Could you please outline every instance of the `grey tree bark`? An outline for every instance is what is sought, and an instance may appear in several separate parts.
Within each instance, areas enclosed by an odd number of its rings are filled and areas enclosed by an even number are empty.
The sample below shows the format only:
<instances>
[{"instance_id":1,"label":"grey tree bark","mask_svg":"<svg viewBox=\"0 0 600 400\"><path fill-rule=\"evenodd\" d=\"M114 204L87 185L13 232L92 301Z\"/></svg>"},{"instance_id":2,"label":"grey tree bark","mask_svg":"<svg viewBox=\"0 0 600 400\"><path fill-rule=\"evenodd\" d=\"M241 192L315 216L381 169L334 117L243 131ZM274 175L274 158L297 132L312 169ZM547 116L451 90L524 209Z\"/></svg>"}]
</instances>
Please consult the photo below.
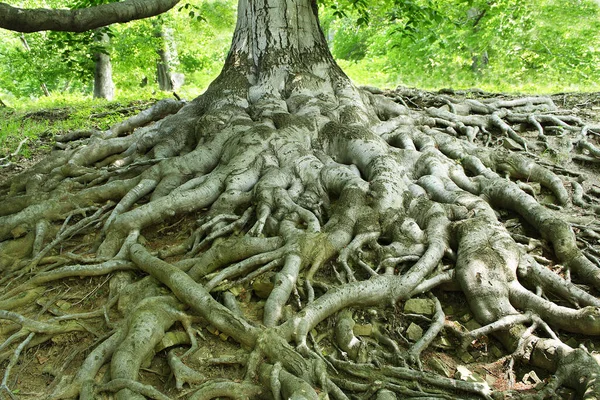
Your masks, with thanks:
<instances>
[{"instance_id":1,"label":"grey tree bark","mask_svg":"<svg viewBox=\"0 0 600 400\"><path fill-rule=\"evenodd\" d=\"M184 79L184 75L176 70L179 63L176 45L173 36L173 29L165 26L163 24L155 25L156 35L159 39L161 44L159 49L157 51L158 55L157 66L157 80L159 85L159 89L165 91L173 91L178 89L183 85Z\"/></svg>"},{"instance_id":2,"label":"grey tree bark","mask_svg":"<svg viewBox=\"0 0 600 400\"><path fill-rule=\"evenodd\" d=\"M115 91L115 86L112 77L112 67L110 55L105 52L97 52L94 56L95 63L94 82L94 98L103 98L111 101L114 97ZM109 41L108 35L104 34L100 40L103 46L108 45Z\"/></svg>"},{"instance_id":3,"label":"grey tree bark","mask_svg":"<svg viewBox=\"0 0 600 400\"><path fill-rule=\"evenodd\" d=\"M0 262L4 292L0 297L0 319L10 322L0 346L7 368L0 388L9 392L10 372L24 350L60 335L87 330L96 342L74 371L57 375L48 398L97 398L104 392L114 392L117 399L246 397L301 398L489 398L515 394L482 382L448 378L423 367L420 355L435 351L434 341L443 333L468 347L480 336L493 334L504 346L507 360L543 367L552 372L546 388L523 398L550 398L560 386L573 387L580 398L600 398L599 364L589 351L564 344L556 330L593 337L600 334L600 299L576 282L600 289L597 209L590 205L600 195L594 175L584 175L544 158L569 136L568 159L597 163L600 127L559 111L550 98L478 99L356 87L333 60L320 29L315 0L240 0L232 46L220 76L193 102L162 101L146 111L103 132L74 132L61 137L67 148L0 186ZM50 284L81 276L111 278L103 296L80 312L60 310L52 299L40 299ZM447 322L440 298L448 288L460 291L481 328L467 331ZM158 381L143 374L147 360L165 359L176 380L157 389ZM427 293L433 318L417 317L396 307ZM242 372L218 380L206 365L243 365ZM413 323L427 330L419 339L406 340ZM84 245L60 253L72 236ZM224 343L212 341L199 332L208 331ZM215 346L227 354L206 355ZM565 134L550 139L561 128Z\"/></svg>"},{"instance_id":4,"label":"grey tree bark","mask_svg":"<svg viewBox=\"0 0 600 400\"><path fill-rule=\"evenodd\" d=\"M116 23L123 23L138 19L143 19L164 13L175 6L180 0L126 0L124 1L80 9L47 9L43 8L31 9L23 9L4 3L0 3L0 28L26 33L46 30L61 31L81 32L98 28Z\"/></svg>"}]
</instances>

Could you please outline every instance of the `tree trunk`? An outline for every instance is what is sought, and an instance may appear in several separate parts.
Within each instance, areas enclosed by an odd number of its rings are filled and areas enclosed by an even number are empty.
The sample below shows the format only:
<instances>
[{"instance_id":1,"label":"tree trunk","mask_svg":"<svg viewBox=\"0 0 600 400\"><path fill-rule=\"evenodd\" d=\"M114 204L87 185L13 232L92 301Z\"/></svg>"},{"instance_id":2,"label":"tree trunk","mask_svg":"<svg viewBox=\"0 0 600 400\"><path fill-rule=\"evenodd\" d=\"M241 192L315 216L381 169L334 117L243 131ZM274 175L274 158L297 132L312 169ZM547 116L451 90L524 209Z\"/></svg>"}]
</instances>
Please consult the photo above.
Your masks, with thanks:
<instances>
[{"instance_id":1,"label":"tree trunk","mask_svg":"<svg viewBox=\"0 0 600 400\"><path fill-rule=\"evenodd\" d=\"M251 1L247 0L240 0L238 7L238 17L231 48L220 78L226 81L225 85L231 85L227 79L235 79L235 75L243 77L246 82L245 87L253 87L249 96L251 102L263 96L287 97L290 90L298 89L303 86L314 93L321 91L332 91L326 86L335 81L343 82L343 86L348 86L350 81L337 65L329 50L318 20L316 1L310 0Z\"/></svg>"},{"instance_id":2,"label":"tree trunk","mask_svg":"<svg viewBox=\"0 0 600 400\"><path fill-rule=\"evenodd\" d=\"M184 74L175 71L179 63L178 58L176 45L173 36L173 30L164 26L162 23L160 26L155 26L156 31L156 35L160 40L161 47L157 51L159 58L157 61L157 80L159 85L159 89L165 91L173 91L179 89L182 85L184 81Z\"/></svg>"},{"instance_id":3,"label":"tree trunk","mask_svg":"<svg viewBox=\"0 0 600 400\"><path fill-rule=\"evenodd\" d=\"M328 48L318 20L317 7L315 0L248 1L241 0L238 7L238 19L228 59L225 65L225 71L237 63L247 72L255 75L282 68L292 68L287 73L291 75L317 69L321 63L331 68L335 63Z\"/></svg>"},{"instance_id":4,"label":"tree trunk","mask_svg":"<svg viewBox=\"0 0 600 400\"><path fill-rule=\"evenodd\" d=\"M94 84L94 98L103 98L111 101L114 98L115 88L112 77L112 68L110 56L107 52L97 52L94 56L95 63ZM99 41L103 46L107 46L110 40L107 34L103 34L99 40Z\"/></svg>"}]
</instances>

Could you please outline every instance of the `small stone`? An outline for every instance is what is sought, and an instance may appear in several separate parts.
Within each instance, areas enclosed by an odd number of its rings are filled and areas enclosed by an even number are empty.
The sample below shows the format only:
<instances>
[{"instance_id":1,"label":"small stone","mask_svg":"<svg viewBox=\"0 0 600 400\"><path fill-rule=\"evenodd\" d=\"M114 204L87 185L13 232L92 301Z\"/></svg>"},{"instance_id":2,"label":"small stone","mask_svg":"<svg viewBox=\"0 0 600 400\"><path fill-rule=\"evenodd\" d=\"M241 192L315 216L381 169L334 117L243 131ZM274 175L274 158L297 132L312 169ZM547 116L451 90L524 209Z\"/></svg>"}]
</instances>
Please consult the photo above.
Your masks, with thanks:
<instances>
[{"instance_id":1,"label":"small stone","mask_svg":"<svg viewBox=\"0 0 600 400\"><path fill-rule=\"evenodd\" d=\"M489 386L485 379L484 379L478 374L472 372L466 367L462 365L459 365L456 367L455 378L461 380L468 382L477 383L483 384L481 385Z\"/></svg>"},{"instance_id":2,"label":"small stone","mask_svg":"<svg viewBox=\"0 0 600 400\"><path fill-rule=\"evenodd\" d=\"M409 340L415 342L420 339L423 335L423 329L418 325L414 323L411 323L406 331L407 336Z\"/></svg>"},{"instance_id":3,"label":"small stone","mask_svg":"<svg viewBox=\"0 0 600 400\"><path fill-rule=\"evenodd\" d=\"M462 315L459 319L460 322L465 323L472 319L472 317L469 313L465 313L467 314Z\"/></svg>"},{"instance_id":4,"label":"small stone","mask_svg":"<svg viewBox=\"0 0 600 400\"><path fill-rule=\"evenodd\" d=\"M255 294L259 297L264 299L268 298L274 286L272 282L268 281L258 281L258 280L253 282L252 287L254 291Z\"/></svg>"},{"instance_id":5,"label":"small stone","mask_svg":"<svg viewBox=\"0 0 600 400\"><path fill-rule=\"evenodd\" d=\"M207 325L206 328L207 331L214 335L218 335L219 333L219 332L216 327L215 327L212 325Z\"/></svg>"},{"instance_id":6,"label":"small stone","mask_svg":"<svg viewBox=\"0 0 600 400\"><path fill-rule=\"evenodd\" d=\"M457 351L457 353L459 357L463 362L467 364L471 363L475 361L475 358L468 352L464 350L461 349Z\"/></svg>"},{"instance_id":7,"label":"small stone","mask_svg":"<svg viewBox=\"0 0 600 400\"><path fill-rule=\"evenodd\" d=\"M45 297L40 297L35 300L37 305L44 307L46 306L46 304L50 301L49 298Z\"/></svg>"},{"instance_id":8,"label":"small stone","mask_svg":"<svg viewBox=\"0 0 600 400\"><path fill-rule=\"evenodd\" d=\"M433 301L428 299L420 299L414 298L416 299L410 299L405 302L404 308L404 312L408 314L415 314L429 316L433 316L435 311L435 306Z\"/></svg>"},{"instance_id":9,"label":"small stone","mask_svg":"<svg viewBox=\"0 0 600 400\"><path fill-rule=\"evenodd\" d=\"M517 229L522 226L522 224L521 220L517 218L512 218L514 219L508 219L504 222L504 226L508 229L513 230L513 229Z\"/></svg>"},{"instance_id":10,"label":"small stone","mask_svg":"<svg viewBox=\"0 0 600 400\"><path fill-rule=\"evenodd\" d=\"M432 369L434 371L446 377L450 378L451 376L451 371L449 367L444 362L437 358L434 357L428 360L428 364Z\"/></svg>"},{"instance_id":11,"label":"small stone","mask_svg":"<svg viewBox=\"0 0 600 400\"><path fill-rule=\"evenodd\" d=\"M538 195L540 192L541 194L541 184L538 182L527 182L527 183L533 190L536 195Z\"/></svg>"},{"instance_id":12,"label":"small stone","mask_svg":"<svg viewBox=\"0 0 600 400\"><path fill-rule=\"evenodd\" d=\"M487 374L485 378L485 380L488 384L488 385L492 386L496 383L497 379L497 378L492 375L488 374Z\"/></svg>"},{"instance_id":13,"label":"small stone","mask_svg":"<svg viewBox=\"0 0 600 400\"><path fill-rule=\"evenodd\" d=\"M553 205L557 204L557 202L556 197L550 194L542 194L538 195L538 200L541 204L546 205Z\"/></svg>"},{"instance_id":14,"label":"small stone","mask_svg":"<svg viewBox=\"0 0 600 400\"><path fill-rule=\"evenodd\" d=\"M219 338L223 341L227 341L229 337L230 336L224 333L220 333L219 336Z\"/></svg>"},{"instance_id":15,"label":"small stone","mask_svg":"<svg viewBox=\"0 0 600 400\"><path fill-rule=\"evenodd\" d=\"M473 350L468 353L476 360L478 360L485 355L484 352L483 352L479 350Z\"/></svg>"},{"instance_id":16,"label":"small stone","mask_svg":"<svg viewBox=\"0 0 600 400\"><path fill-rule=\"evenodd\" d=\"M466 367L462 365L457 365L455 375L454 374L455 379L457 379L465 381L472 375L472 372Z\"/></svg>"},{"instance_id":17,"label":"small stone","mask_svg":"<svg viewBox=\"0 0 600 400\"><path fill-rule=\"evenodd\" d=\"M56 303L56 304L61 310L65 311L70 309L71 307L71 303L68 302L63 300L58 300Z\"/></svg>"},{"instance_id":18,"label":"small stone","mask_svg":"<svg viewBox=\"0 0 600 400\"><path fill-rule=\"evenodd\" d=\"M28 232L27 228L23 225L20 225L11 230L11 234L13 237L14 240L23 236Z\"/></svg>"},{"instance_id":19,"label":"small stone","mask_svg":"<svg viewBox=\"0 0 600 400\"><path fill-rule=\"evenodd\" d=\"M354 335L363 336L371 336L373 330L373 326L370 324L355 324L353 328L353 331Z\"/></svg>"},{"instance_id":20,"label":"small stone","mask_svg":"<svg viewBox=\"0 0 600 400\"><path fill-rule=\"evenodd\" d=\"M446 335L442 335L434 342L435 346L444 349L450 349L454 347L454 346L451 341L450 341Z\"/></svg>"},{"instance_id":21,"label":"small stone","mask_svg":"<svg viewBox=\"0 0 600 400\"><path fill-rule=\"evenodd\" d=\"M57 367L50 363L47 364L46 363L42 369L42 371L43 373L48 374L53 376L57 376Z\"/></svg>"},{"instance_id":22,"label":"small stone","mask_svg":"<svg viewBox=\"0 0 600 400\"><path fill-rule=\"evenodd\" d=\"M481 326L478 322L473 319L471 319L465 323L464 326L470 331L472 331L481 328Z\"/></svg>"},{"instance_id":23,"label":"small stone","mask_svg":"<svg viewBox=\"0 0 600 400\"><path fill-rule=\"evenodd\" d=\"M522 381L527 384L538 384L543 381L537 376L536 372L532 370L524 375Z\"/></svg>"},{"instance_id":24,"label":"small stone","mask_svg":"<svg viewBox=\"0 0 600 400\"><path fill-rule=\"evenodd\" d=\"M566 344L573 348L578 348L579 346L579 345L576 339L572 337L566 341Z\"/></svg>"},{"instance_id":25,"label":"small stone","mask_svg":"<svg viewBox=\"0 0 600 400\"><path fill-rule=\"evenodd\" d=\"M243 287L241 286L234 286L229 289L229 290L233 295L237 297L242 291Z\"/></svg>"},{"instance_id":26,"label":"small stone","mask_svg":"<svg viewBox=\"0 0 600 400\"><path fill-rule=\"evenodd\" d=\"M165 334L163 338L155 347L155 351L159 352L164 349L174 346L184 344L190 344L190 339L186 332L180 331L170 331Z\"/></svg>"},{"instance_id":27,"label":"small stone","mask_svg":"<svg viewBox=\"0 0 600 400\"><path fill-rule=\"evenodd\" d=\"M523 147L518 143L514 140L509 138L504 138L503 141L503 147L509 150L513 150L517 151L519 150L523 150Z\"/></svg>"},{"instance_id":28,"label":"small stone","mask_svg":"<svg viewBox=\"0 0 600 400\"><path fill-rule=\"evenodd\" d=\"M492 354L495 358L499 358L503 356L504 354L502 350L497 347L497 346L494 345L490 347L490 350Z\"/></svg>"}]
</instances>

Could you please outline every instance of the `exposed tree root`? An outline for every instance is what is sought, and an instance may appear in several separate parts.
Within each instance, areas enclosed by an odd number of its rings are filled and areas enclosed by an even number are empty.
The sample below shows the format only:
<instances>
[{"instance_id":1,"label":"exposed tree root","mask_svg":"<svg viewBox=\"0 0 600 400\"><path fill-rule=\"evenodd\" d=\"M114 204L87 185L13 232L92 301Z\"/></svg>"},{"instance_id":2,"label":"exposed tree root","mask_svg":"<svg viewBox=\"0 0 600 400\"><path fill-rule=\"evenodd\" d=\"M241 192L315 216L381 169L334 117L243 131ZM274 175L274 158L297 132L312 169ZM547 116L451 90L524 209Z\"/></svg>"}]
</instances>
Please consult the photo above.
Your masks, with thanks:
<instances>
[{"instance_id":1,"label":"exposed tree root","mask_svg":"<svg viewBox=\"0 0 600 400\"><path fill-rule=\"evenodd\" d=\"M563 385L574 388L582 399L600 398L599 366L594 355L563 343L555 332L600 335L600 246L600 226L595 216L600 193L597 180L584 180L584 171L574 178L564 167L540 156L543 151L565 152L555 142L557 128L570 138L579 157L599 160L597 127L557 110L550 98L477 100L399 91L383 95L355 87L337 70L301 77L302 83L287 82L283 91L273 89L269 80L240 90L222 90L238 72L234 65L202 96L188 104L166 102L103 133L78 132L60 137L66 147L30 170L1 184L0 253L3 291L0 300L0 349L5 369L1 388L5 394L16 388L10 376L25 350L73 330L105 337L68 374L57 376L46 398L93 398L110 391L118 399L167 399L184 390L192 400L220 397L327 398L489 398L502 395L499 389L422 370L421 356L431 350L434 342L454 330L458 341L467 347L485 335L494 335L517 360L550 370L555 376L536 396L546 398ZM232 341L241 345L244 379L219 379L205 374L194 359L205 345L196 336L205 327L233 347ZM46 297L41 310L35 303L55 284L79 277L95 277L113 274L102 301L76 312L62 311ZM375 315L396 315L398 305L428 292L434 309L421 320L425 333L407 345L404 330L395 330ZM438 296L448 285L461 290L481 328L468 332L450 328ZM140 373L154 356L166 358L175 379L159 387L140 378ZM152 231L161 224L178 233L177 239L160 241ZM371 319L370 332L359 333L356 317ZM170 332L182 332L175 341L167 341ZM84 245L73 250L72 237Z\"/></svg>"}]
</instances>

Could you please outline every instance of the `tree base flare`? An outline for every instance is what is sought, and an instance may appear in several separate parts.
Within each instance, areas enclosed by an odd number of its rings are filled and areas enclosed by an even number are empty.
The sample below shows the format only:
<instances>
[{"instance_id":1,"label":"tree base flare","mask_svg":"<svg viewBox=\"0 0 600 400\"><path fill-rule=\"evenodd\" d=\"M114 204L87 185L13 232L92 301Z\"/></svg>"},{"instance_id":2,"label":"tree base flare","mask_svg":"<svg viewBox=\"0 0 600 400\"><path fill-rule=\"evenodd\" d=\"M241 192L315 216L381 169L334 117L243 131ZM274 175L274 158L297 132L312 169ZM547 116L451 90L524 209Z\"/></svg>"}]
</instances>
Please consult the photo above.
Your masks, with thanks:
<instances>
[{"instance_id":1,"label":"tree base flare","mask_svg":"<svg viewBox=\"0 0 600 400\"><path fill-rule=\"evenodd\" d=\"M600 368L590 347L600 333L600 260L600 226L596 204L600 199L600 181L597 168L599 127L556 108L551 98L474 98L474 93L437 94L400 89L388 92L354 87L340 71L303 74L279 82L280 75L246 80L250 86L231 85L246 69L232 64L203 96L189 103L165 102L106 131L63 135L64 149L1 186L0 247L0 357L4 371L1 389L9 397L20 388L19 375L52 370L55 376L34 389L48 398L96 398L110 392L118 399L186 397L196 399L233 396L287 398L501 398L506 395L547 397L566 386L585 399L600 397L596 381ZM541 367L549 371L545 389L524 381L519 370Z\"/></svg>"}]
</instances>

